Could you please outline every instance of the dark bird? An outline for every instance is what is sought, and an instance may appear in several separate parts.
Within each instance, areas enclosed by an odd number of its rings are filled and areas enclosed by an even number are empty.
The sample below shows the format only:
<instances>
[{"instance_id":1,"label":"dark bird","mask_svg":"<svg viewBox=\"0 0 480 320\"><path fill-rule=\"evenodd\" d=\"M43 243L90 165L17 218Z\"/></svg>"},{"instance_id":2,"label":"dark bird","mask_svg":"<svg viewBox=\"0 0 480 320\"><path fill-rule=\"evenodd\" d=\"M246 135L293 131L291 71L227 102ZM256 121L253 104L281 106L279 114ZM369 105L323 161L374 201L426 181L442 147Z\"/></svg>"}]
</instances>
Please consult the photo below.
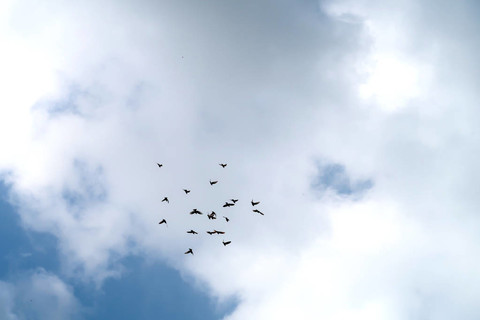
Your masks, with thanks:
<instances>
[{"instance_id":1,"label":"dark bird","mask_svg":"<svg viewBox=\"0 0 480 320\"><path fill-rule=\"evenodd\" d=\"M218 165L222 166L222 168L224 168L228 165L226 164L222 164L222 163Z\"/></svg>"},{"instance_id":2,"label":"dark bird","mask_svg":"<svg viewBox=\"0 0 480 320\"><path fill-rule=\"evenodd\" d=\"M219 182L217 181L211 181L210 179L210 185L214 185L215 184Z\"/></svg>"},{"instance_id":3,"label":"dark bird","mask_svg":"<svg viewBox=\"0 0 480 320\"><path fill-rule=\"evenodd\" d=\"M183 190L186 194L190 193L191 190L183 189Z\"/></svg>"},{"instance_id":4,"label":"dark bird","mask_svg":"<svg viewBox=\"0 0 480 320\"><path fill-rule=\"evenodd\" d=\"M230 199L234 204L239 200L237 199Z\"/></svg>"},{"instance_id":5,"label":"dark bird","mask_svg":"<svg viewBox=\"0 0 480 320\"><path fill-rule=\"evenodd\" d=\"M157 163L157 164L160 169L163 165L164 164L161 164Z\"/></svg>"},{"instance_id":6,"label":"dark bird","mask_svg":"<svg viewBox=\"0 0 480 320\"><path fill-rule=\"evenodd\" d=\"M265 214L260 211L256 209L251 211L258 213L262 215L263 215Z\"/></svg>"},{"instance_id":7,"label":"dark bird","mask_svg":"<svg viewBox=\"0 0 480 320\"><path fill-rule=\"evenodd\" d=\"M203 213L197 210L198 209L193 209L190 213L191 215L196 214L202 215Z\"/></svg>"},{"instance_id":8,"label":"dark bird","mask_svg":"<svg viewBox=\"0 0 480 320\"><path fill-rule=\"evenodd\" d=\"M189 250L184 253L185 254L189 254L189 253L193 255L194 255L193 251L190 247Z\"/></svg>"},{"instance_id":9,"label":"dark bird","mask_svg":"<svg viewBox=\"0 0 480 320\"><path fill-rule=\"evenodd\" d=\"M225 241L227 242L223 241L222 242L224 246L225 246L231 243L231 241Z\"/></svg>"},{"instance_id":10,"label":"dark bird","mask_svg":"<svg viewBox=\"0 0 480 320\"><path fill-rule=\"evenodd\" d=\"M161 201L163 202L167 201L165 202L169 203L168 197L166 197Z\"/></svg>"},{"instance_id":11,"label":"dark bird","mask_svg":"<svg viewBox=\"0 0 480 320\"><path fill-rule=\"evenodd\" d=\"M208 219L213 219L211 220L216 219L216 214L213 210L211 213L212 214L207 215Z\"/></svg>"},{"instance_id":12,"label":"dark bird","mask_svg":"<svg viewBox=\"0 0 480 320\"><path fill-rule=\"evenodd\" d=\"M229 218L225 216L222 216L225 218L226 222L229 222Z\"/></svg>"},{"instance_id":13,"label":"dark bird","mask_svg":"<svg viewBox=\"0 0 480 320\"><path fill-rule=\"evenodd\" d=\"M251 202L252 206L258 205L260 202L255 202L252 200Z\"/></svg>"},{"instance_id":14,"label":"dark bird","mask_svg":"<svg viewBox=\"0 0 480 320\"><path fill-rule=\"evenodd\" d=\"M215 234L215 231L207 231L207 233L211 235Z\"/></svg>"},{"instance_id":15,"label":"dark bird","mask_svg":"<svg viewBox=\"0 0 480 320\"><path fill-rule=\"evenodd\" d=\"M235 204L226 202L223 206L224 207L228 207L235 206L233 205Z\"/></svg>"},{"instance_id":16,"label":"dark bird","mask_svg":"<svg viewBox=\"0 0 480 320\"><path fill-rule=\"evenodd\" d=\"M163 220L158 223L161 224L165 224L163 223L167 224L167 222L164 218Z\"/></svg>"},{"instance_id":17,"label":"dark bird","mask_svg":"<svg viewBox=\"0 0 480 320\"><path fill-rule=\"evenodd\" d=\"M191 231L187 231L187 233L194 234L199 234L193 230L189 230Z\"/></svg>"},{"instance_id":18,"label":"dark bird","mask_svg":"<svg viewBox=\"0 0 480 320\"><path fill-rule=\"evenodd\" d=\"M221 231L214 230L214 233L219 234L225 234L225 232Z\"/></svg>"}]
</instances>

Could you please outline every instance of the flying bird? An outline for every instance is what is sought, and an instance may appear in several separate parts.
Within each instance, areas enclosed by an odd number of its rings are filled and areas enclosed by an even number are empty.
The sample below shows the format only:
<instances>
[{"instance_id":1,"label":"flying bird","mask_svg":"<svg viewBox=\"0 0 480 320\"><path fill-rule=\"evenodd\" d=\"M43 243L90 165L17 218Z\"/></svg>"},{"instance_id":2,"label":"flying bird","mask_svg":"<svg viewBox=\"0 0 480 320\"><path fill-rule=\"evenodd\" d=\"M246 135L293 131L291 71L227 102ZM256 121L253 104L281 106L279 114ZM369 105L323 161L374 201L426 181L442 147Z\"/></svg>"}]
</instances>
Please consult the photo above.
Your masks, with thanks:
<instances>
[{"instance_id":1,"label":"flying bird","mask_svg":"<svg viewBox=\"0 0 480 320\"><path fill-rule=\"evenodd\" d=\"M185 254L189 254L189 253L193 255L194 255L193 251L190 247L189 250L184 253Z\"/></svg>"},{"instance_id":2,"label":"flying bird","mask_svg":"<svg viewBox=\"0 0 480 320\"><path fill-rule=\"evenodd\" d=\"M203 213L197 210L198 209L193 209L190 213L191 215L196 214L202 215Z\"/></svg>"},{"instance_id":3,"label":"flying bird","mask_svg":"<svg viewBox=\"0 0 480 320\"><path fill-rule=\"evenodd\" d=\"M187 233L194 234L199 234L193 230L189 230L191 231L187 231Z\"/></svg>"},{"instance_id":4,"label":"flying bird","mask_svg":"<svg viewBox=\"0 0 480 320\"><path fill-rule=\"evenodd\" d=\"M161 164L157 163L157 164L160 169L163 165L164 164Z\"/></svg>"},{"instance_id":5,"label":"flying bird","mask_svg":"<svg viewBox=\"0 0 480 320\"><path fill-rule=\"evenodd\" d=\"M222 216L225 218L226 222L229 222L229 218L225 216Z\"/></svg>"},{"instance_id":6,"label":"flying bird","mask_svg":"<svg viewBox=\"0 0 480 320\"><path fill-rule=\"evenodd\" d=\"M213 210L211 213L212 214L207 215L208 219L213 219L211 220L216 219L216 214Z\"/></svg>"},{"instance_id":7,"label":"flying bird","mask_svg":"<svg viewBox=\"0 0 480 320\"><path fill-rule=\"evenodd\" d=\"M220 163L219 165L223 167L221 168L225 168L227 165L228 164L224 164Z\"/></svg>"},{"instance_id":8,"label":"flying bird","mask_svg":"<svg viewBox=\"0 0 480 320\"><path fill-rule=\"evenodd\" d=\"M255 202L254 203L253 198L251 202L252 206L258 205L260 202Z\"/></svg>"},{"instance_id":9,"label":"flying bird","mask_svg":"<svg viewBox=\"0 0 480 320\"><path fill-rule=\"evenodd\" d=\"M210 185L214 185L215 184L219 182L217 181L211 181L210 179Z\"/></svg>"},{"instance_id":10,"label":"flying bird","mask_svg":"<svg viewBox=\"0 0 480 320\"><path fill-rule=\"evenodd\" d=\"M211 235L215 234L215 231L206 231L207 233Z\"/></svg>"},{"instance_id":11,"label":"flying bird","mask_svg":"<svg viewBox=\"0 0 480 320\"><path fill-rule=\"evenodd\" d=\"M164 202L166 201L168 204L169 202L168 197L163 197L165 198L161 201Z\"/></svg>"},{"instance_id":12,"label":"flying bird","mask_svg":"<svg viewBox=\"0 0 480 320\"><path fill-rule=\"evenodd\" d=\"M231 241L225 241L227 242L223 241L222 242L224 246L225 246L231 243Z\"/></svg>"},{"instance_id":13,"label":"flying bird","mask_svg":"<svg viewBox=\"0 0 480 320\"><path fill-rule=\"evenodd\" d=\"M214 230L214 233L219 234L225 234L225 232L221 231Z\"/></svg>"},{"instance_id":14,"label":"flying bird","mask_svg":"<svg viewBox=\"0 0 480 320\"><path fill-rule=\"evenodd\" d=\"M260 211L256 209L251 211L258 213L262 215L263 215L265 214Z\"/></svg>"},{"instance_id":15,"label":"flying bird","mask_svg":"<svg viewBox=\"0 0 480 320\"><path fill-rule=\"evenodd\" d=\"M164 219L160 221L159 224L167 224L167 221Z\"/></svg>"},{"instance_id":16,"label":"flying bird","mask_svg":"<svg viewBox=\"0 0 480 320\"><path fill-rule=\"evenodd\" d=\"M230 199L234 204L239 200L237 199Z\"/></svg>"},{"instance_id":17,"label":"flying bird","mask_svg":"<svg viewBox=\"0 0 480 320\"><path fill-rule=\"evenodd\" d=\"M223 206L223 207L227 207L234 206L234 204L226 202Z\"/></svg>"},{"instance_id":18,"label":"flying bird","mask_svg":"<svg viewBox=\"0 0 480 320\"><path fill-rule=\"evenodd\" d=\"M190 193L191 190L183 189L183 190L185 193L186 194Z\"/></svg>"}]
</instances>

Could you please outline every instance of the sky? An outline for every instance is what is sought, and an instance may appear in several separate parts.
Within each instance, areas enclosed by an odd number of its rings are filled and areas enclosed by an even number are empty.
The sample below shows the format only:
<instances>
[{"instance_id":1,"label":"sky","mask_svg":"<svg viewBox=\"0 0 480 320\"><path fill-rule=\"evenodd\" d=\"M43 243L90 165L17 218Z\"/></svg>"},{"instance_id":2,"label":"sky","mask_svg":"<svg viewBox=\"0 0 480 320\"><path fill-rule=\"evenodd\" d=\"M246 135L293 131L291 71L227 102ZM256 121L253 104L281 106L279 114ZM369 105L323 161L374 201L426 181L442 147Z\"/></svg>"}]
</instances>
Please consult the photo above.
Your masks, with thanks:
<instances>
[{"instance_id":1,"label":"sky","mask_svg":"<svg viewBox=\"0 0 480 320\"><path fill-rule=\"evenodd\" d=\"M479 319L480 271L479 160L480 156L478 92L479 4L475 1L274 0L136 1L53 1L9 0L0 2L0 319L324 319L328 320ZM217 221L187 214L194 208L219 214ZM263 216L252 212L251 200L259 201ZM230 198L240 199L231 209L221 207ZM205 230L225 230L225 235L207 235ZM186 234L189 229L199 230L199 235ZM191 247L195 255L183 254ZM208 180L220 181L212 187ZM157 223L166 218L168 225Z\"/></svg>"}]
</instances>

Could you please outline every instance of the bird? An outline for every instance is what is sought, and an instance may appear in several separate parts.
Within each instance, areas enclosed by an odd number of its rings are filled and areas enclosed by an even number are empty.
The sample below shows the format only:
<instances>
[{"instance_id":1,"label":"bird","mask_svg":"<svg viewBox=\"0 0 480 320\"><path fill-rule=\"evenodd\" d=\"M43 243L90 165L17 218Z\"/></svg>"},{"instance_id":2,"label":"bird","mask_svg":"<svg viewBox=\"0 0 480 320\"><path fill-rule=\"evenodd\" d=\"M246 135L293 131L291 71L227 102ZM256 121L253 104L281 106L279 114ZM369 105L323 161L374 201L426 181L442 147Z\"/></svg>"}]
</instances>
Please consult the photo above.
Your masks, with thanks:
<instances>
[{"instance_id":1,"label":"bird","mask_svg":"<svg viewBox=\"0 0 480 320\"><path fill-rule=\"evenodd\" d=\"M193 251L190 247L189 250L184 253L185 254L189 254L189 253L193 255L194 255Z\"/></svg>"},{"instance_id":2,"label":"bird","mask_svg":"<svg viewBox=\"0 0 480 320\"><path fill-rule=\"evenodd\" d=\"M234 204L226 202L223 206L224 207L229 207L234 205Z\"/></svg>"},{"instance_id":3,"label":"bird","mask_svg":"<svg viewBox=\"0 0 480 320\"><path fill-rule=\"evenodd\" d=\"M207 215L208 219L213 219L211 220L216 219L216 214L213 210L211 213L212 214Z\"/></svg>"},{"instance_id":4,"label":"bird","mask_svg":"<svg viewBox=\"0 0 480 320\"><path fill-rule=\"evenodd\" d=\"M187 233L194 234L199 234L193 230L189 230L191 231L187 231Z\"/></svg>"},{"instance_id":5,"label":"bird","mask_svg":"<svg viewBox=\"0 0 480 320\"><path fill-rule=\"evenodd\" d=\"M211 235L215 234L215 231L206 231L207 233Z\"/></svg>"},{"instance_id":6,"label":"bird","mask_svg":"<svg viewBox=\"0 0 480 320\"><path fill-rule=\"evenodd\" d=\"M210 185L214 185L215 184L219 182L217 181L211 181L210 179Z\"/></svg>"},{"instance_id":7,"label":"bird","mask_svg":"<svg viewBox=\"0 0 480 320\"><path fill-rule=\"evenodd\" d=\"M252 206L258 205L260 202L255 202L254 203L253 198L251 202Z\"/></svg>"},{"instance_id":8,"label":"bird","mask_svg":"<svg viewBox=\"0 0 480 320\"><path fill-rule=\"evenodd\" d=\"M160 221L159 224L165 224L163 223L167 224L167 221L164 219Z\"/></svg>"},{"instance_id":9,"label":"bird","mask_svg":"<svg viewBox=\"0 0 480 320\"><path fill-rule=\"evenodd\" d=\"M165 198L161 201L164 202L166 201L168 204L169 202L168 197L163 197Z\"/></svg>"},{"instance_id":10,"label":"bird","mask_svg":"<svg viewBox=\"0 0 480 320\"><path fill-rule=\"evenodd\" d=\"M222 216L225 218L226 222L229 222L229 218L225 216Z\"/></svg>"},{"instance_id":11,"label":"bird","mask_svg":"<svg viewBox=\"0 0 480 320\"><path fill-rule=\"evenodd\" d=\"M231 241L225 241L227 242L223 241L222 242L224 246L225 246L231 243Z\"/></svg>"},{"instance_id":12,"label":"bird","mask_svg":"<svg viewBox=\"0 0 480 320\"><path fill-rule=\"evenodd\" d=\"M225 232L221 231L214 230L214 233L219 234L225 234Z\"/></svg>"},{"instance_id":13,"label":"bird","mask_svg":"<svg viewBox=\"0 0 480 320\"><path fill-rule=\"evenodd\" d=\"M160 169L163 165L164 164L161 164L157 163L157 164Z\"/></svg>"},{"instance_id":14,"label":"bird","mask_svg":"<svg viewBox=\"0 0 480 320\"><path fill-rule=\"evenodd\" d=\"M183 189L183 190L185 193L186 194L190 193L191 190Z\"/></svg>"},{"instance_id":15,"label":"bird","mask_svg":"<svg viewBox=\"0 0 480 320\"><path fill-rule=\"evenodd\" d=\"M228 164L224 164L220 163L219 165L223 167L221 168L225 168L227 165Z\"/></svg>"},{"instance_id":16,"label":"bird","mask_svg":"<svg viewBox=\"0 0 480 320\"><path fill-rule=\"evenodd\" d=\"M202 215L203 213L197 210L198 209L193 209L190 213L191 215L196 214Z\"/></svg>"},{"instance_id":17,"label":"bird","mask_svg":"<svg viewBox=\"0 0 480 320\"><path fill-rule=\"evenodd\" d=\"M239 200L237 199L230 199L234 204Z\"/></svg>"},{"instance_id":18,"label":"bird","mask_svg":"<svg viewBox=\"0 0 480 320\"><path fill-rule=\"evenodd\" d=\"M256 209L251 211L254 211L252 212L261 213L259 214L263 215L265 214L260 211Z\"/></svg>"}]
</instances>

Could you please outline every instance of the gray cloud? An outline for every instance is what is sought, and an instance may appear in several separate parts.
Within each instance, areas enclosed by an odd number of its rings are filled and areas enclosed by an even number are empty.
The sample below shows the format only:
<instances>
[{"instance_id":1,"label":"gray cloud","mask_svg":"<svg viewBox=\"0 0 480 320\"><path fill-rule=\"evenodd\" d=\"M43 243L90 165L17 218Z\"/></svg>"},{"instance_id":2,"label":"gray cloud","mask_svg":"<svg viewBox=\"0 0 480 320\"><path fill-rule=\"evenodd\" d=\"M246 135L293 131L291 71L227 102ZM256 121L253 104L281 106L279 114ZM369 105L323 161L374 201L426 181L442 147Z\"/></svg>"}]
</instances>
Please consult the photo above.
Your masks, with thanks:
<instances>
[{"instance_id":1,"label":"gray cloud","mask_svg":"<svg viewBox=\"0 0 480 320\"><path fill-rule=\"evenodd\" d=\"M170 264L194 278L214 296L238 295L241 303L230 319L270 319L292 314L306 319L373 318L384 319L434 317L476 319L478 313L475 302L478 262L473 256L478 249L476 179L477 148L475 56L476 42L470 40L478 25L472 15L477 5L467 2L461 4L360 1L290 2L253 1L155 2L85 2L75 5L59 1L48 7L28 2L16 3L10 11L10 25L1 36L18 40L6 53L18 57L14 70L28 80L1 81L9 93L0 102L17 108L0 111L0 128L0 140L8 156L0 160L0 165L13 189L13 196L26 227L55 234L59 238L66 273L101 283L104 278L122 273L117 258L134 252ZM197 243L184 236L185 226L193 220L184 214L196 206L206 210L231 197L241 198L227 230L233 245L227 250L204 236ZM357 199L340 196L358 189L362 181L372 181L371 187ZM253 198L261 200L265 218L251 214L248 203ZM328 192L319 200L311 189L311 181L318 181ZM340 165L334 173L316 168L317 160ZM198 255L188 261L179 253L193 244ZM158 231L158 218L170 220L168 229ZM203 230L212 226L200 219L194 224ZM191 197L186 201L180 189L192 188ZM219 178L218 188L211 189L207 180ZM167 207L159 201L166 194L172 201ZM13 100L18 86L26 92ZM80 199L82 205L75 211L70 207ZM230 163L225 170L216 165L220 162ZM156 161L165 164L161 171L155 165Z\"/></svg>"}]
</instances>

